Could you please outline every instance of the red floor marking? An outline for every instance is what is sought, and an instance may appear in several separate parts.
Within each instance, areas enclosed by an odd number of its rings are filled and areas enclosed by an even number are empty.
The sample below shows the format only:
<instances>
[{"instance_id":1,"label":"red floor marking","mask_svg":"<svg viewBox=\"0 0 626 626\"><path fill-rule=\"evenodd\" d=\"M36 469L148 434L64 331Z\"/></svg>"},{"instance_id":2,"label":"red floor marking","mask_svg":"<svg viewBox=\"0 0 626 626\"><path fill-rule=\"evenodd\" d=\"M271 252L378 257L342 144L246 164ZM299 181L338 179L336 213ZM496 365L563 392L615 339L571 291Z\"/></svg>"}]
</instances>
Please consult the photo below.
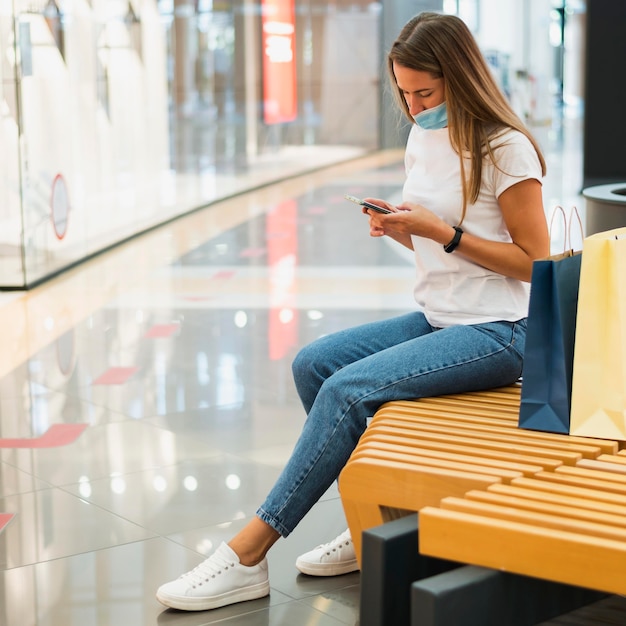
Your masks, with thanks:
<instances>
[{"instance_id":1,"label":"red floor marking","mask_svg":"<svg viewBox=\"0 0 626 626\"><path fill-rule=\"evenodd\" d=\"M247 258L263 256L266 252L266 248L247 248L242 250L239 256L242 258Z\"/></svg>"},{"instance_id":2,"label":"red floor marking","mask_svg":"<svg viewBox=\"0 0 626 626\"><path fill-rule=\"evenodd\" d=\"M212 300L215 298L212 296L206 296L202 295L204 296L186 296L182 299L194 302L200 302L205 301Z\"/></svg>"},{"instance_id":3,"label":"red floor marking","mask_svg":"<svg viewBox=\"0 0 626 626\"><path fill-rule=\"evenodd\" d=\"M180 328L180 324L176 323L169 324L158 324L153 326L148 330L144 336L147 338L162 338L169 337L178 332Z\"/></svg>"},{"instance_id":4,"label":"red floor marking","mask_svg":"<svg viewBox=\"0 0 626 626\"><path fill-rule=\"evenodd\" d=\"M81 434L87 425L85 424L53 424L45 433L39 437L33 438L16 438L12 439L6 438L0 438L0 448L27 448L31 449L38 448L50 448L64 446L74 442Z\"/></svg>"},{"instance_id":5,"label":"red floor marking","mask_svg":"<svg viewBox=\"0 0 626 626\"><path fill-rule=\"evenodd\" d=\"M315 215L322 215L327 213L329 209L325 206L315 206L310 208L307 212L308 214Z\"/></svg>"},{"instance_id":6,"label":"red floor marking","mask_svg":"<svg viewBox=\"0 0 626 626\"><path fill-rule=\"evenodd\" d=\"M214 279L228 279L232 278L235 274L236 272L233 270L221 270L223 271L219 271L212 275L213 280Z\"/></svg>"},{"instance_id":7,"label":"red floor marking","mask_svg":"<svg viewBox=\"0 0 626 626\"><path fill-rule=\"evenodd\" d=\"M94 385L111 385L122 384L132 377L139 368L135 367L112 367L93 382Z\"/></svg>"},{"instance_id":8,"label":"red floor marking","mask_svg":"<svg viewBox=\"0 0 626 626\"><path fill-rule=\"evenodd\" d=\"M4 513L0 513L0 533L1 533L11 520L14 516L14 514Z\"/></svg>"}]
</instances>

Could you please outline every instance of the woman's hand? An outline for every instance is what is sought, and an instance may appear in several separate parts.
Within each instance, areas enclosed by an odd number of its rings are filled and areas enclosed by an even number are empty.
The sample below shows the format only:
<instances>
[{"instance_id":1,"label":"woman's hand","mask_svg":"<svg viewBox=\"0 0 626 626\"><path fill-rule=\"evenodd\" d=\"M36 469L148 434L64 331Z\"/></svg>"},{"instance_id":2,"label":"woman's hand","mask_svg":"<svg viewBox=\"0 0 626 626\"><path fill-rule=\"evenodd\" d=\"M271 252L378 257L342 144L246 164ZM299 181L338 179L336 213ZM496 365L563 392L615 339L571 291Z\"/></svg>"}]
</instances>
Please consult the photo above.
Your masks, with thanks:
<instances>
[{"instance_id":1,"label":"woman's hand","mask_svg":"<svg viewBox=\"0 0 626 626\"><path fill-rule=\"evenodd\" d=\"M511 243L486 240L465 232L453 254L460 254L486 268L506 276L529 282L531 278L533 260L550 255L550 244L542 198L541 183L534 179L527 179L512 186L502 193L498 199L505 223L512 239ZM428 238L442 245L448 244L455 235L455 229L429 210L419 204L405 203L395 207L381 200L367 198L372 202L385 206L394 212L389 214L381 214L365 210L370 219L370 234L377 237L387 235L413 250L411 235Z\"/></svg>"},{"instance_id":2,"label":"woman's hand","mask_svg":"<svg viewBox=\"0 0 626 626\"><path fill-rule=\"evenodd\" d=\"M370 226L378 232L385 234L392 232L408 235L415 235L447 243L449 232L451 228L446 222L421 205L406 202L393 208L393 214L381 214L370 211Z\"/></svg>"},{"instance_id":3,"label":"woman's hand","mask_svg":"<svg viewBox=\"0 0 626 626\"><path fill-rule=\"evenodd\" d=\"M380 237L387 234L381 224L375 220L376 217L390 214L383 214L363 206L362 209L363 213L369 216L370 236L375 237ZM365 198L364 200L373 204L386 208L395 213L398 209L393 205L383 200L375 198Z\"/></svg>"},{"instance_id":4,"label":"woman's hand","mask_svg":"<svg viewBox=\"0 0 626 626\"><path fill-rule=\"evenodd\" d=\"M375 237L389 236L398 242L413 251L412 241L410 236L400 231L394 231L390 224L385 227L385 221L377 218L387 218L399 212L399 208L383 200L375 198L365 198L366 201L388 209L393 213L385 214L380 213L363 206L362 212L369 216L370 236Z\"/></svg>"},{"instance_id":5,"label":"woman's hand","mask_svg":"<svg viewBox=\"0 0 626 626\"><path fill-rule=\"evenodd\" d=\"M410 203L404 203L396 207L380 200L367 198L368 201L384 206L393 212L389 214L383 214L364 208L363 211L369 215L370 235L376 237L387 235L413 250L411 235L415 235L432 239L441 243L447 243L455 233L452 228L452 235L449 234L451 227L439 217L421 205Z\"/></svg>"}]
</instances>

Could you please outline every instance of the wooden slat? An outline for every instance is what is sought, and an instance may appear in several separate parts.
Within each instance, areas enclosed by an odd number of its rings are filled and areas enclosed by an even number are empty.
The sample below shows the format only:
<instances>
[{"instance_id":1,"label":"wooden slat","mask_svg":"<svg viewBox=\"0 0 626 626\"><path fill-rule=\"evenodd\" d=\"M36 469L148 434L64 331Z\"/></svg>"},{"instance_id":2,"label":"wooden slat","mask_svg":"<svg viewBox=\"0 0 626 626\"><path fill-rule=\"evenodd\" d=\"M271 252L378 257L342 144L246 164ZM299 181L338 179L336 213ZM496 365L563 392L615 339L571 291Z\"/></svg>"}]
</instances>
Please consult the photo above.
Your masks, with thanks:
<instances>
[{"instance_id":1,"label":"wooden slat","mask_svg":"<svg viewBox=\"0 0 626 626\"><path fill-rule=\"evenodd\" d=\"M365 440L383 434L416 439L423 439L436 440L461 445L469 445L475 448L481 448L527 454L531 456L551 457L559 460L565 464L574 465L583 456L578 452L558 449L557 447L547 446L531 445L523 439L510 441L502 438L485 436L477 437L468 434L460 435L449 431L441 432L436 429L422 428L408 429L385 426L377 427L370 426L365 432L361 439Z\"/></svg>"},{"instance_id":2,"label":"wooden slat","mask_svg":"<svg viewBox=\"0 0 626 626\"><path fill-rule=\"evenodd\" d=\"M422 454L416 455L412 454L392 453L377 449L362 448L351 457L353 460L362 458L395 461L423 466L436 467L462 472L467 471L501 478L506 483L525 474L518 469L511 469L500 464L476 463L477 457L466 457L462 459L458 458L459 455L434 455Z\"/></svg>"},{"instance_id":3,"label":"wooden slat","mask_svg":"<svg viewBox=\"0 0 626 626\"><path fill-rule=\"evenodd\" d=\"M553 470L562 464L560 460L532 455L517 454L507 451L490 450L485 448L477 449L463 445L454 445L446 441L430 441L426 439L415 440L411 442L407 442L406 438L382 435L378 435L370 437L362 437L354 453L368 446L379 449L397 449L401 451L418 448L436 451L444 451L462 454L468 454L495 461L512 462L537 467L536 471L547 470Z\"/></svg>"},{"instance_id":4,"label":"wooden slat","mask_svg":"<svg viewBox=\"0 0 626 626\"><path fill-rule=\"evenodd\" d=\"M612 459L618 458L614 455L612 456L606 455L602 455L596 459L582 459L577 463L577 467L580 467L588 469L611 472L619 474L626 474L626 462L622 463L617 463Z\"/></svg>"},{"instance_id":5,"label":"wooden slat","mask_svg":"<svg viewBox=\"0 0 626 626\"><path fill-rule=\"evenodd\" d=\"M592 488L570 485L549 480L550 472L541 472L537 476L542 476L542 479L521 477L512 481L513 485L546 492L547 493L563 495L582 498L586 498L591 502L596 501L607 502L620 505L626 504L626 500L622 494L602 491Z\"/></svg>"},{"instance_id":6,"label":"wooden slat","mask_svg":"<svg viewBox=\"0 0 626 626\"><path fill-rule=\"evenodd\" d=\"M520 475L532 476L543 469L541 465L515 461L503 454L500 458L492 458L482 455L474 455L455 452L445 449L427 449L429 448L386 444L371 440L362 443L354 453L351 458L371 457L376 458L394 458L395 454L399 459L417 462L424 458L432 458L472 464L494 468L502 468ZM386 456L381 457L381 453Z\"/></svg>"},{"instance_id":7,"label":"wooden slat","mask_svg":"<svg viewBox=\"0 0 626 626\"><path fill-rule=\"evenodd\" d=\"M567 468L560 468L559 472L572 476L579 477L585 479L591 479L597 481L605 481L611 483L617 483L626 486L626 475L622 472L616 472L606 471L598 467L585 467L581 465L586 459L582 459L576 466Z\"/></svg>"},{"instance_id":8,"label":"wooden slat","mask_svg":"<svg viewBox=\"0 0 626 626\"><path fill-rule=\"evenodd\" d=\"M520 393L505 393L491 396L467 393L447 396L441 396L418 400L417 402L425 402L431 405L456 405L468 407L490 407L505 410L518 411L520 403Z\"/></svg>"},{"instance_id":9,"label":"wooden slat","mask_svg":"<svg viewBox=\"0 0 626 626\"><path fill-rule=\"evenodd\" d=\"M409 409L404 413L395 409L385 411L377 412L371 424L396 423L400 425L418 423L423 420L432 419L436 420L443 425L448 421L461 425L465 423L482 425L497 426L511 430L517 428L517 418L514 420L499 416L481 413L444 412L440 412L434 409L416 412L414 408L412 412Z\"/></svg>"},{"instance_id":10,"label":"wooden slat","mask_svg":"<svg viewBox=\"0 0 626 626\"><path fill-rule=\"evenodd\" d=\"M486 404L456 401L452 402L442 400L437 402L420 400L418 401L399 401L383 405L377 412L383 415L414 415L443 412L448 414L465 415L472 415L495 418L515 426L518 421L519 405L501 406L495 403Z\"/></svg>"},{"instance_id":11,"label":"wooden slat","mask_svg":"<svg viewBox=\"0 0 626 626\"><path fill-rule=\"evenodd\" d=\"M597 459L600 461L613 463L621 465L626 465L626 450L620 450L619 452L613 455L602 455Z\"/></svg>"},{"instance_id":12,"label":"wooden slat","mask_svg":"<svg viewBox=\"0 0 626 626\"><path fill-rule=\"evenodd\" d=\"M558 582L591 588L610 593L623 594L626 590L626 542L592 536L584 534L544 528L536 525L495 519L483 516L445 510L433 507L425 507L420 513L419 549L422 554L488 567Z\"/></svg>"},{"instance_id":13,"label":"wooden slat","mask_svg":"<svg viewBox=\"0 0 626 626\"><path fill-rule=\"evenodd\" d=\"M596 458L606 451L611 451L616 442L593 440L580 437L576 438L565 435L503 427L489 422L483 423L469 421L460 421L456 418L449 420L445 414L435 417L425 417L420 414L415 416L413 420L394 419L390 417L376 422L375 427L404 428L408 429L415 428L485 438L506 438L510 440L521 441L556 449L564 449L580 453L583 458Z\"/></svg>"},{"instance_id":14,"label":"wooden slat","mask_svg":"<svg viewBox=\"0 0 626 626\"><path fill-rule=\"evenodd\" d=\"M434 447L438 449L456 450L477 455L489 456L495 458L499 458L503 455L512 460L524 460L524 462L534 462L543 466L547 469L554 469L564 463L574 464L579 459L578 455L573 455L569 453L558 453L552 450L522 446L511 447L505 443L480 442L473 439L466 439L441 435L434 436L430 433L424 433L423 436L412 439L403 436L389 435L385 433L367 433L361 437L361 443L372 442L383 442L401 445Z\"/></svg>"},{"instance_id":15,"label":"wooden slat","mask_svg":"<svg viewBox=\"0 0 626 626\"><path fill-rule=\"evenodd\" d=\"M540 472L534 476L536 479L566 486L570 486L578 488L584 488L590 490L595 490L599 492L619 494L623 497L626 497L626 485L622 483L597 479L591 476L586 476L579 473L574 473L570 474L563 472L561 467L552 472Z\"/></svg>"},{"instance_id":16,"label":"wooden slat","mask_svg":"<svg viewBox=\"0 0 626 626\"><path fill-rule=\"evenodd\" d=\"M507 495L493 491L491 487L486 491L471 490L464 495L467 500L476 501L523 510L567 517L626 528L626 518L623 506L619 514L615 512L606 510L599 503L595 502L593 507L584 508L567 503L562 502L557 499L543 500L522 497L518 495Z\"/></svg>"},{"instance_id":17,"label":"wooden slat","mask_svg":"<svg viewBox=\"0 0 626 626\"><path fill-rule=\"evenodd\" d=\"M461 404L466 406L475 405L483 406L493 404L500 406L515 406L519 407L521 395L521 385L515 384L514 385L482 391L466 392L426 398L422 398L406 401L392 401L381 406L381 410L396 403L408 402L412 404L419 404L423 403L432 404Z\"/></svg>"},{"instance_id":18,"label":"wooden slat","mask_svg":"<svg viewBox=\"0 0 626 626\"><path fill-rule=\"evenodd\" d=\"M448 497L441 500L440 508L450 510L484 516L494 519L524 523L538 526L542 528L560 530L626 542L626 527L607 524L605 519L600 516L600 520L590 520L576 516L565 507L560 507L566 511L560 515L547 511L531 511L516 507L500 504L477 501L465 498L456 498Z\"/></svg>"},{"instance_id":19,"label":"wooden slat","mask_svg":"<svg viewBox=\"0 0 626 626\"><path fill-rule=\"evenodd\" d=\"M406 402L436 404L459 404L483 406L491 405L506 406L520 406L521 391L517 388L508 391L506 390L498 392L493 391L489 392L469 392L404 400L395 400L382 405L383 407L389 404L394 404L398 402Z\"/></svg>"},{"instance_id":20,"label":"wooden slat","mask_svg":"<svg viewBox=\"0 0 626 626\"><path fill-rule=\"evenodd\" d=\"M520 486L523 482L518 479L511 485L492 485L486 491L509 496L518 497L541 502L551 502L567 506L593 510L600 508L605 512L626 518L626 502L621 498L612 494L610 499L606 498L601 500L589 496L588 490L576 490L575 494L571 488L560 488L560 493L534 488L532 481L523 484L527 486ZM538 482L539 485L545 486L545 483Z\"/></svg>"}]
</instances>

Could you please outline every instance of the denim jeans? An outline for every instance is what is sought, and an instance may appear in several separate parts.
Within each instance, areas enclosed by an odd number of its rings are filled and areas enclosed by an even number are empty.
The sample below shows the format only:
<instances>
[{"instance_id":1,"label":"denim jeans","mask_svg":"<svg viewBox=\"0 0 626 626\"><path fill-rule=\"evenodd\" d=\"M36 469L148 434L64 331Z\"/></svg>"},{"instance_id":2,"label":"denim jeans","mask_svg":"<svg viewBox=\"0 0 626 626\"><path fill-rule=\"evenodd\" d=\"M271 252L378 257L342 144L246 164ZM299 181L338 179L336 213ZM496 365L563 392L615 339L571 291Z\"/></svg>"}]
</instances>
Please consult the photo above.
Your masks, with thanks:
<instances>
[{"instance_id":1,"label":"denim jeans","mask_svg":"<svg viewBox=\"0 0 626 626\"><path fill-rule=\"evenodd\" d=\"M338 477L366 427L368 418L385 402L492 388L513 383L521 376L526 329L526 318L515 322L495 322L472 325L459 325L440 329L432 327L420 311L387 320L370 323L322 337L300 350L292 365L296 387L307 414L307 419L291 457L265 501L256 514L285 538Z\"/></svg>"}]
</instances>

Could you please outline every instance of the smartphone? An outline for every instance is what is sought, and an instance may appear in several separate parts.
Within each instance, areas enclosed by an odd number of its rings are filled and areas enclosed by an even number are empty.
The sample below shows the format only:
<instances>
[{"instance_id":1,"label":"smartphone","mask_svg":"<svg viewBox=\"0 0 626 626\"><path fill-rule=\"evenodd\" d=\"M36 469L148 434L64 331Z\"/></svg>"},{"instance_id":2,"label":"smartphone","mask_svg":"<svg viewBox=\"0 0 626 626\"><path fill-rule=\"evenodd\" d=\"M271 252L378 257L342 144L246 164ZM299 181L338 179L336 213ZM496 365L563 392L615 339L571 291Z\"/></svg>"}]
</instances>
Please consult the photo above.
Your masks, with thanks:
<instances>
[{"instance_id":1,"label":"smartphone","mask_svg":"<svg viewBox=\"0 0 626 626\"><path fill-rule=\"evenodd\" d=\"M344 197L348 200L355 203L377 212L385 214L392 213L392 211L384 207L379 206L363 200L351 195L347 194Z\"/></svg>"}]
</instances>

